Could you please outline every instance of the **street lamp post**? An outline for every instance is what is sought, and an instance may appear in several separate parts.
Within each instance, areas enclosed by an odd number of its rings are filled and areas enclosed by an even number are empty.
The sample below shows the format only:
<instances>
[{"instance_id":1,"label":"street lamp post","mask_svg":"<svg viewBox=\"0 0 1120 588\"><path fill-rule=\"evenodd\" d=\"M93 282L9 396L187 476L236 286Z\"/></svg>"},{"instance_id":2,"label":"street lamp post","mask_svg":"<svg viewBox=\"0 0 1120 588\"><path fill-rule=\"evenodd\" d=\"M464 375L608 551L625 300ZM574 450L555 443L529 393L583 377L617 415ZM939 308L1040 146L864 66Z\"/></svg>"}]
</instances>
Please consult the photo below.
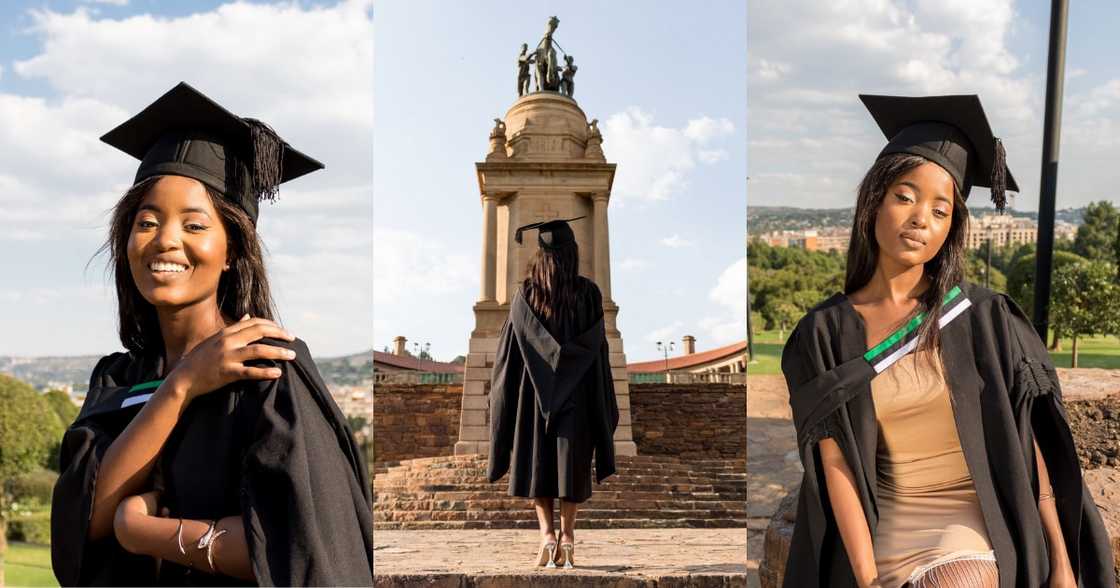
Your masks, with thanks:
<instances>
[{"instance_id":1,"label":"street lamp post","mask_svg":"<svg viewBox=\"0 0 1120 588\"><path fill-rule=\"evenodd\" d=\"M669 354L674 348L674 342L670 341L667 345L663 345L662 341L657 341L657 349L663 352L665 369L666 375L666 383L669 383L669 373L668 358Z\"/></svg>"}]
</instances>

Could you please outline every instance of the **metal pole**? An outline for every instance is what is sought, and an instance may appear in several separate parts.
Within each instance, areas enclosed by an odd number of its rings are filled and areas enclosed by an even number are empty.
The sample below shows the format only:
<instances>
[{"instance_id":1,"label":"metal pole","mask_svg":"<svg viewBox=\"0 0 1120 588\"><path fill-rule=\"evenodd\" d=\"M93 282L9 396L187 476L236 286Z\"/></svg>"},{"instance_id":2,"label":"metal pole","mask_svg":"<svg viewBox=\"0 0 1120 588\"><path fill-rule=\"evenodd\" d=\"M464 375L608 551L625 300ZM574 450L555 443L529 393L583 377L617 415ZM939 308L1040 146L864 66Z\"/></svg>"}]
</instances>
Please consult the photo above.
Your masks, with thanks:
<instances>
[{"instance_id":1,"label":"metal pole","mask_svg":"<svg viewBox=\"0 0 1120 588\"><path fill-rule=\"evenodd\" d=\"M749 262L748 262L746 282L746 313L747 335L747 341L748 361L753 361L755 357L753 343L754 339L751 318L750 294L749 279ZM747 247L749 251L749 222L747 232L746 230ZM746 183L749 188L750 177L746 176Z\"/></svg>"},{"instance_id":2,"label":"metal pole","mask_svg":"<svg viewBox=\"0 0 1120 588\"><path fill-rule=\"evenodd\" d=\"M992 243L991 230L989 226L988 234L986 268L985 277L985 287L990 289L991 258L992 252Z\"/></svg>"},{"instance_id":3,"label":"metal pole","mask_svg":"<svg viewBox=\"0 0 1120 588\"><path fill-rule=\"evenodd\" d=\"M1049 321L1048 316L1050 300L1054 237L1054 226L1063 88L1068 9L1068 0L1052 0L1051 7L1045 113L1039 204L1038 244L1036 251L1036 264L1033 313L1033 322L1036 330L1044 342L1048 342Z\"/></svg>"}]
</instances>

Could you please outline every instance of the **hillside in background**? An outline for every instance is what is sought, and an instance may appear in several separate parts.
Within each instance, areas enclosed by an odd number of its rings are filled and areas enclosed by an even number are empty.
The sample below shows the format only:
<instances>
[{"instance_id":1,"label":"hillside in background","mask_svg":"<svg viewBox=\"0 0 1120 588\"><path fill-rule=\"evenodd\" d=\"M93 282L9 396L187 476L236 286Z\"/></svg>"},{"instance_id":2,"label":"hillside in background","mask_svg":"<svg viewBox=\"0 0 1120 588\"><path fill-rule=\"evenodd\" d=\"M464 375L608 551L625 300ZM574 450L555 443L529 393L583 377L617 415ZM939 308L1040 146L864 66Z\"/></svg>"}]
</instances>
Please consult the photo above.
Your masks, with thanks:
<instances>
[{"instance_id":1,"label":"hillside in background","mask_svg":"<svg viewBox=\"0 0 1120 588\"><path fill-rule=\"evenodd\" d=\"M86 356L54 357L22 357L0 356L0 373L6 373L29 383L34 387L40 390L69 384L75 392L86 392L90 375L100 356ZM373 370L372 359L372 352L366 351L350 355L328 358L316 358L315 363L328 386L353 386L372 381Z\"/></svg>"}]
</instances>

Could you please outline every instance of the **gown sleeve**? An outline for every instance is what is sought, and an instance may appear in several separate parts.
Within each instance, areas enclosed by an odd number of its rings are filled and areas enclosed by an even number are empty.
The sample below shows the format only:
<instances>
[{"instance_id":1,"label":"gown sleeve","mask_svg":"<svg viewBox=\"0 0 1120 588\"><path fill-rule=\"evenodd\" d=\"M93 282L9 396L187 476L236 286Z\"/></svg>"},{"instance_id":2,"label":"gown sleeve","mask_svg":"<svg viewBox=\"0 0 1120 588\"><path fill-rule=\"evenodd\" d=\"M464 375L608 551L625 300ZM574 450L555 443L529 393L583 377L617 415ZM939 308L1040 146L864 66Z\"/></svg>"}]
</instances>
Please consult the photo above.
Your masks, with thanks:
<instances>
[{"instance_id":1,"label":"gown sleeve","mask_svg":"<svg viewBox=\"0 0 1120 588\"><path fill-rule=\"evenodd\" d=\"M291 346L297 353L296 360L277 364L284 371L280 379L258 382L261 389L249 392L263 395L261 411L244 458L241 493L242 513L252 565L259 586L305 586L316 585L371 586L373 582L372 531L372 508L367 472L346 421L331 398L302 341L292 343L264 340L270 344Z\"/></svg>"},{"instance_id":2,"label":"gown sleeve","mask_svg":"<svg viewBox=\"0 0 1120 588\"><path fill-rule=\"evenodd\" d=\"M492 374L489 398L490 440L487 473L488 481L494 483L507 473L509 468L516 424L517 408L524 366L523 359L516 342L512 320L507 319L500 333Z\"/></svg>"},{"instance_id":3,"label":"gown sleeve","mask_svg":"<svg viewBox=\"0 0 1120 588\"><path fill-rule=\"evenodd\" d=\"M837 364L827 347L828 333L817 332L821 328L804 319L790 336L783 350L781 364L788 389L799 451L804 471L799 493L797 515L784 582L786 587L855 585L850 563L840 540L829 500L818 445L821 439L832 438L841 449L858 483L862 479L860 458L848 405L849 400L864 391L875 371L862 356ZM861 493L861 501L866 513L871 507L865 488Z\"/></svg>"},{"instance_id":4,"label":"gown sleeve","mask_svg":"<svg viewBox=\"0 0 1120 588\"><path fill-rule=\"evenodd\" d=\"M120 431L111 430L106 424L92 419L83 419L79 417L65 432L60 449L60 472L52 494L51 517L51 556L53 572L61 586L89 585L141 585L155 583L154 559L129 553L121 547L112 533L98 540L90 540L88 535L97 480L102 458ZM92 373L85 405L92 406L98 402L97 394L108 366L119 358L116 354L101 358Z\"/></svg>"},{"instance_id":5,"label":"gown sleeve","mask_svg":"<svg viewBox=\"0 0 1120 588\"><path fill-rule=\"evenodd\" d=\"M1083 586L1116 587L1111 543L1101 517L1083 478L1055 366L1042 341L1022 309L1010 298L1001 296L997 303L1004 318L1004 328L1010 342L1008 390L1019 433L1020 448L1029 466L1036 497L1039 489L1033 445L1037 441L1049 474L1064 540L1074 572Z\"/></svg>"}]
</instances>

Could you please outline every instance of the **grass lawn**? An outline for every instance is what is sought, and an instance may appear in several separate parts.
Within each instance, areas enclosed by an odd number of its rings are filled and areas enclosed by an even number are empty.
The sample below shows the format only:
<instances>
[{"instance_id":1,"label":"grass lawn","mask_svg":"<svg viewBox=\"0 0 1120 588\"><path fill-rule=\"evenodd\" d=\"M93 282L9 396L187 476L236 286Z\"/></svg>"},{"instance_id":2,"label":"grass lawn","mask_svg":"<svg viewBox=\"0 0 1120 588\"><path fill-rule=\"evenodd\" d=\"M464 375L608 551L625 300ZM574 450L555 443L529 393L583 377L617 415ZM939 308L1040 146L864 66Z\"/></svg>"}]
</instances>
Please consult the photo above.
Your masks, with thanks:
<instances>
[{"instance_id":1,"label":"grass lawn","mask_svg":"<svg viewBox=\"0 0 1120 588\"><path fill-rule=\"evenodd\" d=\"M10 542L5 560L6 586L58 586L51 567L49 546L17 542Z\"/></svg>"},{"instance_id":2,"label":"grass lawn","mask_svg":"<svg viewBox=\"0 0 1120 588\"><path fill-rule=\"evenodd\" d=\"M1120 369L1120 339L1112 335L1079 339L1079 367L1090 368ZM764 331L756 334L754 344L756 356L752 362L748 364L748 374L781 374L780 358L785 339L779 338L779 331ZM1061 339L1062 351L1050 353L1057 367L1071 367L1071 339ZM788 337L788 332L782 334Z\"/></svg>"}]
</instances>

